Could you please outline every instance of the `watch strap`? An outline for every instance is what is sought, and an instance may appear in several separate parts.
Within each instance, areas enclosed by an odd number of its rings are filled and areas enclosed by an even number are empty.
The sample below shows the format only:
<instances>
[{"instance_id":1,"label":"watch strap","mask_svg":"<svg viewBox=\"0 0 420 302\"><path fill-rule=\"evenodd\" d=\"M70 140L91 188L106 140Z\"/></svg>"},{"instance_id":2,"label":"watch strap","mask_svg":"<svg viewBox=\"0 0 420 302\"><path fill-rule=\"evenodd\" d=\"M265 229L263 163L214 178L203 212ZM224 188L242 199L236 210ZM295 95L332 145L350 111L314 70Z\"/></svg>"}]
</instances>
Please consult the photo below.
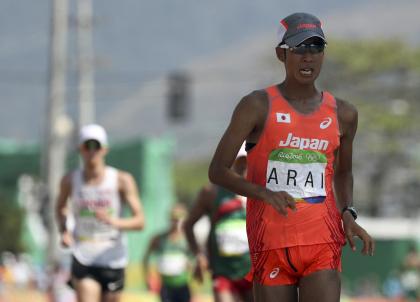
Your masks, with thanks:
<instances>
[{"instance_id":1,"label":"watch strap","mask_svg":"<svg viewBox=\"0 0 420 302\"><path fill-rule=\"evenodd\" d=\"M355 207L351 206L345 206L342 211L341 214L342 217L343 215L346 211L349 211L352 216L353 216L354 220L356 220L358 216Z\"/></svg>"}]
</instances>

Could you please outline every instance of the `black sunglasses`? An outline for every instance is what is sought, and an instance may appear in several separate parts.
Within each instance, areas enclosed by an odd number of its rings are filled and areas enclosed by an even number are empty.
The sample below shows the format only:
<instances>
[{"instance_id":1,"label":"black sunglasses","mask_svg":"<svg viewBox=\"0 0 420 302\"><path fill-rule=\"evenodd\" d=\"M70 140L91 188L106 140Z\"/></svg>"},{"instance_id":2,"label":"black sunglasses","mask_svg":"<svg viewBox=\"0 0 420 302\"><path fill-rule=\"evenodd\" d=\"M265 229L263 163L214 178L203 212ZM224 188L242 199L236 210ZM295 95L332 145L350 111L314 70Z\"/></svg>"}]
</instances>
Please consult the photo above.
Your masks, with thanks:
<instances>
[{"instance_id":1,"label":"black sunglasses","mask_svg":"<svg viewBox=\"0 0 420 302\"><path fill-rule=\"evenodd\" d=\"M283 44L278 47L285 49L288 49L295 54L302 55L306 53L314 54L318 54L324 51L326 44L324 43L312 44L314 43L308 44L306 44L302 43L294 47L290 47L286 44Z\"/></svg>"},{"instance_id":2,"label":"black sunglasses","mask_svg":"<svg viewBox=\"0 0 420 302\"><path fill-rule=\"evenodd\" d=\"M89 140L83 143L83 145L84 149L90 151L96 151L102 148L99 142L95 140Z\"/></svg>"}]
</instances>

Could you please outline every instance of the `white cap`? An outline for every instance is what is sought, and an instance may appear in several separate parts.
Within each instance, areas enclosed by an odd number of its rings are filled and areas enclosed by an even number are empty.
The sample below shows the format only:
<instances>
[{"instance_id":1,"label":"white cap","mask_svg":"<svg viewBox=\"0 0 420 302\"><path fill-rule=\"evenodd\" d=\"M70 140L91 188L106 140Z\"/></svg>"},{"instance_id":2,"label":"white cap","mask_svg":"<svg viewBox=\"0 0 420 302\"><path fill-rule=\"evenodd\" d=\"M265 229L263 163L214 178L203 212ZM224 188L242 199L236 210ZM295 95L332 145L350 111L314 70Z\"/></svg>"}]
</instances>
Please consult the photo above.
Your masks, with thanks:
<instances>
[{"instance_id":1,"label":"white cap","mask_svg":"<svg viewBox=\"0 0 420 302\"><path fill-rule=\"evenodd\" d=\"M79 137L79 144L83 144L85 142L89 140L95 140L99 142L101 146L107 146L108 144L107 135L105 130L102 126L95 124L84 125L80 130Z\"/></svg>"},{"instance_id":2,"label":"white cap","mask_svg":"<svg viewBox=\"0 0 420 302\"><path fill-rule=\"evenodd\" d=\"M236 157L237 158L244 156L245 156L246 158L247 154L245 147L246 143L244 141Z\"/></svg>"}]
</instances>

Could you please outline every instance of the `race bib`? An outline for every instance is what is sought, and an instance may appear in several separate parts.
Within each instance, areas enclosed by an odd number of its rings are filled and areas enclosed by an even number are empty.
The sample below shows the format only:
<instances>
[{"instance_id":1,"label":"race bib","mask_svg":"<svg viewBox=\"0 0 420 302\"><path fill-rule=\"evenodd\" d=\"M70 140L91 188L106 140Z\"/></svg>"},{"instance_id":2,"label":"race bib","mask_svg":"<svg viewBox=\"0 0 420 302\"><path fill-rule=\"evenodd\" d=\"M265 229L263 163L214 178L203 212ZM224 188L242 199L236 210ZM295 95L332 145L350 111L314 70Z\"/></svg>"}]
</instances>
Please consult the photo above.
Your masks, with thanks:
<instances>
[{"instance_id":1,"label":"race bib","mask_svg":"<svg viewBox=\"0 0 420 302\"><path fill-rule=\"evenodd\" d=\"M115 239L119 233L117 229L99 220L95 216L95 212L88 209L84 209L80 211L79 216L77 220L77 230L76 235L78 241L105 241Z\"/></svg>"},{"instance_id":2,"label":"race bib","mask_svg":"<svg viewBox=\"0 0 420 302\"><path fill-rule=\"evenodd\" d=\"M215 231L216 239L220 255L225 256L240 256L249 251L247 236L246 231L246 221L243 219L230 219L216 224Z\"/></svg>"},{"instance_id":3,"label":"race bib","mask_svg":"<svg viewBox=\"0 0 420 302\"><path fill-rule=\"evenodd\" d=\"M286 191L299 202L319 203L324 201L326 196L325 183L325 171L327 164L327 160L326 155L318 151L284 148L275 150L270 153L267 167L266 182L266 187L271 190L276 192L281 191Z\"/></svg>"},{"instance_id":4,"label":"race bib","mask_svg":"<svg viewBox=\"0 0 420 302\"><path fill-rule=\"evenodd\" d=\"M187 268L187 264L188 262L187 258L184 254L180 253L176 253L172 252L173 253L165 253L160 256L158 260L158 270L160 274L167 276L176 276L186 272Z\"/></svg>"}]
</instances>

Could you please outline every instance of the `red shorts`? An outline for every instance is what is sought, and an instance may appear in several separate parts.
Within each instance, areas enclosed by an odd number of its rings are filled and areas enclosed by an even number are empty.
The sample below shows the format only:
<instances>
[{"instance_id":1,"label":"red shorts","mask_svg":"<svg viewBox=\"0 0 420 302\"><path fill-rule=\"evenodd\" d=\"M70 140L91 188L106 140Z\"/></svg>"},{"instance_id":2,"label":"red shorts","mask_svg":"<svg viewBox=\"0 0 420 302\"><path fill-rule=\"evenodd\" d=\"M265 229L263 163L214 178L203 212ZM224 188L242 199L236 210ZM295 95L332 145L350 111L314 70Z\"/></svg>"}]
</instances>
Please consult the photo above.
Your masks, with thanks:
<instances>
[{"instance_id":1,"label":"red shorts","mask_svg":"<svg viewBox=\"0 0 420 302\"><path fill-rule=\"evenodd\" d=\"M324 270L336 270L341 272L341 261L342 245L339 243L327 243L323 244L302 246L297 246L278 249L254 253L251 255L252 265L251 272L246 276L247 280L270 286L275 285L288 285L297 284L300 278L304 277L314 272Z\"/></svg>"},{"instance_id":2,"label":"red shorts","mask_svg":"<svg viewBox=\"0 0 420 302\"><path fill-rule=\"evenodd\" d=\"M213 290L216 292L222 292L226 291L238 293L242 293L248 291L252 289L252 283L247 280L244 278L237 280L232 280L226 277L222 276L217 276L213 278Z\"/></svg>"}]
</instances>

